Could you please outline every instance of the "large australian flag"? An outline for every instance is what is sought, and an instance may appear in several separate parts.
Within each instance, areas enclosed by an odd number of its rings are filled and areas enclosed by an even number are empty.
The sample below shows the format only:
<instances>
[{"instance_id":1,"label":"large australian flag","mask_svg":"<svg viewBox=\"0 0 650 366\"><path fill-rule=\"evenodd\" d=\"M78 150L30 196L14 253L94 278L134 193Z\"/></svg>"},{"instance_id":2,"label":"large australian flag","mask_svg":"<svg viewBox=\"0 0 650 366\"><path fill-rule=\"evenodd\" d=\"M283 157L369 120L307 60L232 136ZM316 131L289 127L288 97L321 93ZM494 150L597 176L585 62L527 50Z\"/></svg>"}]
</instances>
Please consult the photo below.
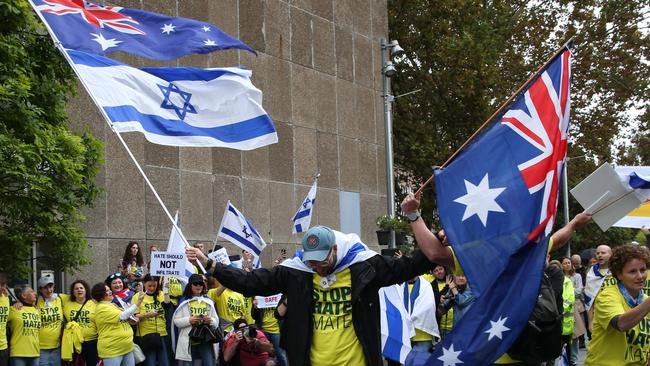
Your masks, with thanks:
<instances>
[{"instance_id":1,"label":"large australian flag","mask_svg":"<svg viewBox=\"0 0 650 366\"><path fill-rule=\"evenodd\" d=\"M564 48L556 55L506 111L500 115L445 168L435 172L437 197L441 221L456 255L473 291L479 297L473 306L430 356L413 353L410 359L412 364L473 365L491 364L510 347L525 325L537 298L549 237L556 213L561 172L566 154L570 102L571 52Z\"/></svg>"},{"instance_id":2,"label":"large australian flag","mask_svg":"<svg viewBox=\"0 0 650 366\"><path fill-rule=\"evenodd\" d=\"M117 51L121 51L156 60L170 60L194 53L208 53L213 51L234 48L256 53L249 46L226 33L213 24L180 17L172 17L146 11L113 6L104 6L83 0L30 0L31 4L40 15L61 44L66 48L103 55Z\"/></svg>"}]
</instances>

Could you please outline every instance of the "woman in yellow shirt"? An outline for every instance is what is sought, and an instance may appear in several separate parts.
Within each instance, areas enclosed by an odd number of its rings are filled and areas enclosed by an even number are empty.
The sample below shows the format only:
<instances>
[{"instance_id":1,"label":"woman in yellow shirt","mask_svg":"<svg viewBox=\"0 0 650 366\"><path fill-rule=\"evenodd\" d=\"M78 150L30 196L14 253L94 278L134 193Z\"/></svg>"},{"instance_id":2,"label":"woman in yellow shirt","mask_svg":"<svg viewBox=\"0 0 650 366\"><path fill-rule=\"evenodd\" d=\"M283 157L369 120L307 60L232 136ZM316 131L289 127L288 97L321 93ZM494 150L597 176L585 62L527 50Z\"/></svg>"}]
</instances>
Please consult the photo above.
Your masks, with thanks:
<instances>
[{"instance_id":1,"label":"woman in yellow shirt","mask_svg":"<svg viewBox=\"0 0 650 366\"><path fill-rule=\"evenodd\" d=\"M616 285L602 287L594 300L593 311L593 325L592 338L587 351L586 366L644 366L648 364L648 355L650 340L650 299L644 294L643 290L647 277L647 269L650 264L650 252L646 247L635 245L623 245L613 249L609 262L609 267L613 277L616 281Z\"/></svg>"},{"instance_id":2,"label":"woman in yellow shirt","mask_svg":"<svg viewBox=\"0 0 650 366\"><path fill-rule=\"evenodd\" d=\"M95 311L95 323L98 334L98 356L103 359L104 366L135 366L135 361L133 351L133 331L129 322L129 318L134 314L142 302L144 298L141 293L138 302L129 306L124 311L116 306L112 301L113 295L109 287L102 283L98 283L93 286L91 290L91 295L94 300L98 302Z\"/></svg>"},{"instance_id":3,"label":"woman in yellow shirt","mask_svg":"<svg viewBox=\"0 0 650 366\"><path fill-rule=\"evenodd\" d=\"M159 288L159 278L146 274L143 279L145 293L136 294L131 301L133 303L142 302L135 314L138 319L136 334L136 341L142 349L146 357L144 362L145 366L169 366L170 362L168 356L167 342L166 311L171 311L171 306L169 294L164 294Z\"/></svg>"},{"instance_id":4,"label":"woman in yellow shirt","mask_svg":"<svg viewBox=\"0 0 650 366\"><path fill-rule=\"evenodd\" d=\"M14 308L9 312L8 323L11 334L10 347L10 360L12 366L39 366L40 347L39 334L41 324L40 311L34 306L36 302L36 293L31 287L24 287L21 292L16 288L16 293L17 297L23 306L19 309Z\"/></svg>"},{"instance_id":5,"label":"woman in yellow shirt","mask_svg":"<svg viewBox=\"0 0 650 366\"><path fill-rule=\"evenodd\" d=\"M95 366L98 362L97 341L98 335L94 320L96 303L91 298L89 285L83 280L75 280L70 287L70 300L63 303L65 321L69 322L73 321L79 324L83 335L83 339L81 355L87 366Z\"/></svg>"}]
</instances>

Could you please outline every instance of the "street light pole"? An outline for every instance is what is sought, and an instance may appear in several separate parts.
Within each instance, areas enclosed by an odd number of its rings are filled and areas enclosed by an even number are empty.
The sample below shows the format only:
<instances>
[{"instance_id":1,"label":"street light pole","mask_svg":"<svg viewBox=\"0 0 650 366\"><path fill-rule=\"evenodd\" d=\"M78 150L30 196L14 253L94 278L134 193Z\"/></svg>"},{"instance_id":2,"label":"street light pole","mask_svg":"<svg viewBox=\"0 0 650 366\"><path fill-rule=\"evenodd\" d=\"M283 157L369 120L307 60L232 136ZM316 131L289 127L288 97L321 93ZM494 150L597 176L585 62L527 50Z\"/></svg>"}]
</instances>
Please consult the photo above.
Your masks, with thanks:
<instances>
[{"instance_id":1,"label":"street light pole","mask_svg":"<svg viewBox=\"0 0 650 366\"><path fill-rule=\"evenodd\" d=\"M390 92L390 77L385 73L389 64L390 50L390 46L383 37L381 41L382 67L382 75L384 110L385 134L386 179L387 189L387 213L391 218L395 216L394 187L394 183L392 135L392 103L394 99ZM394 230L391 230L390 239L388 248L396 248L395 234Z\"/></svg>"}]
</instances>

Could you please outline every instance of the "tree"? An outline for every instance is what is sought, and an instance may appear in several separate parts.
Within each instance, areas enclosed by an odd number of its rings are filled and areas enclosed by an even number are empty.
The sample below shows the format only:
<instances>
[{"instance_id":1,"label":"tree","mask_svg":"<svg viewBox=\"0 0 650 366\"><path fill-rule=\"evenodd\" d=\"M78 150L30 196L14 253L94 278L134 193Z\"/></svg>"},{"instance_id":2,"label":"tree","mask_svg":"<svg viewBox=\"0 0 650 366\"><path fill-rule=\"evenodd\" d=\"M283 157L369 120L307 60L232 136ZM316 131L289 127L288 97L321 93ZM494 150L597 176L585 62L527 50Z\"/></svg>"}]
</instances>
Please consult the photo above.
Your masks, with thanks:
<instances>
[{"instance_id":1,"label":"tree","mask_svg":"<svg viewBox=\"0 0 650 366\"><path fill-rule=\"evenodd\" d=\"M0 248L0 268L15 278L28 273L33 243L47 245L48 251L45 257L39 259L56 270L75 269L88 261L84 251L87 245L80 224L84 218L80 208L91 204L101 190L93 181L101 161L102 144L89 133L81 135L72 133L67 126L66 102L76 86L71 69L56 49L31 7L24 0L5 0L0 3L0 73Z\"/></svg>"},{"instance_id":2,"label":"tree","mask_svg":"<svg viewBox=\"0 0 650 366\"><path fill-rule=\"evenodd\" d=\"M400 99L395 103L394 134L395 144L396 184L403 182L421 183L431 176L431 166L442 164L559 46L573 36L576 45L573 69L572 106L572 149L568 154L575 156L585 153L602 161L611 160L617 155L613 148L621 130L633 126L639 119L628 111L633 107L644 109L648 94L647 66L643 63L648 53L648 34L638 26L643 18L643 1L540 1L532 5L527 1L388 0L390 39L397 39L407 54L396 62L398 73L393 79L393 92L397 95L418 89L423 91ZM423 217L434 220L433 187L428 185L423 202Z\"/></svg>"}]
</instances>

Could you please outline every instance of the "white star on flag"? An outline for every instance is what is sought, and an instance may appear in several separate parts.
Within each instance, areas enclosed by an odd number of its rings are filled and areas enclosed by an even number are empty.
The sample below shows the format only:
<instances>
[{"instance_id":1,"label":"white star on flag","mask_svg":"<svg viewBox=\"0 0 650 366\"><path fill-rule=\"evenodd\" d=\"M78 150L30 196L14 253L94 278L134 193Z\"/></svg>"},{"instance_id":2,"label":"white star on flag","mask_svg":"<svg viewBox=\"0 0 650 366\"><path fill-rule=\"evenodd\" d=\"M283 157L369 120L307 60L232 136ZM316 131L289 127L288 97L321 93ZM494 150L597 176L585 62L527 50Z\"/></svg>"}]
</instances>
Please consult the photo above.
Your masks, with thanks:
<instances>
[{"instance_id":1,"label":"white star on flag","mask_svg":"<svg viewBox=\"0 0 650 366\"><path fill-rule=\"evenodd\" d=\"M443 347L443 355L437 358L442 361L443 361L443 366L456 366L456 364L463 363L463 361L460 361L458 357L460 355L461 351L455 351L454 348L453 343L448 350Z\"/></svg>"},{"instance_id":2,"label":"white star on flag","mask_svg":"<svg viewBox=\"0 0 650 366\"><path fill-rule=\"evenodd\" d=\"M202 28L204 32L210 32L211 30L211 28L207 26L203 26Z\"/></svg>"},{"instance_id":3,"label":"white star on flag","mask_svg":"<svg viewBox=\"0 0 650 366\"><path fill-rule=\"evenodd\" d=\"M96 37L91 40L98 42L102 49L102 51L104 51L109 48L118 46L116 45L123 42L119 41L113 38L114 39L106 39L101 33L99 34L92 33L90 34Z\"/></svg>"},{"instance_id":4,"label":"white star on flag","mask_svg":"<svg viewBox=\"0 0 650 366\"><path fill-rule=\"evenodd\" d=\"M482 179L478 186L464 179L467 194L454 200L454 202L460 203L466 206L462 220L463 221L476 214L485 227L487 223L487 219L489 211L498 212L505 212L495 200L506 188L490 188L488 175L487 173Z\"/></svg>"},{"instance_id":5,"label":"white star on flag","mask_svg":"<svg viewBox=\"0 0 650 366\"><path fill-rule=\"evenodd\" d=\"M489 334L488 339L489 342L493 337L498 337L496 338L502 339L503 332L508 331L511 329L505 326L505 324L508 318L507 317L503 318L500 316L498 320L496 322L494 321L490 321L491 325L491 328L484 332Z\"/></svg>"},{"instance_id":6,"label":"white star on flag","mask_svg":"<svg viewBox=\"0 0 650 366\"><path fill-rule=\"evenodd\" d=\"M204 43L205 46L216 46L216 45L215 41L208 39L209 40L205 40Z\"/></svg>"},{"instance_id":7,"label":"white star on flag","mask_svg":"<svg viewBox=\"0 0 650 366\"><path fill-rule=\"evenodd\" d=\"M169 35L170 33L175 31L175 26L171 24L165 24L163 25L165 26L161 27L162 33L165 33Z\"/></svg>"}]
</instances>

